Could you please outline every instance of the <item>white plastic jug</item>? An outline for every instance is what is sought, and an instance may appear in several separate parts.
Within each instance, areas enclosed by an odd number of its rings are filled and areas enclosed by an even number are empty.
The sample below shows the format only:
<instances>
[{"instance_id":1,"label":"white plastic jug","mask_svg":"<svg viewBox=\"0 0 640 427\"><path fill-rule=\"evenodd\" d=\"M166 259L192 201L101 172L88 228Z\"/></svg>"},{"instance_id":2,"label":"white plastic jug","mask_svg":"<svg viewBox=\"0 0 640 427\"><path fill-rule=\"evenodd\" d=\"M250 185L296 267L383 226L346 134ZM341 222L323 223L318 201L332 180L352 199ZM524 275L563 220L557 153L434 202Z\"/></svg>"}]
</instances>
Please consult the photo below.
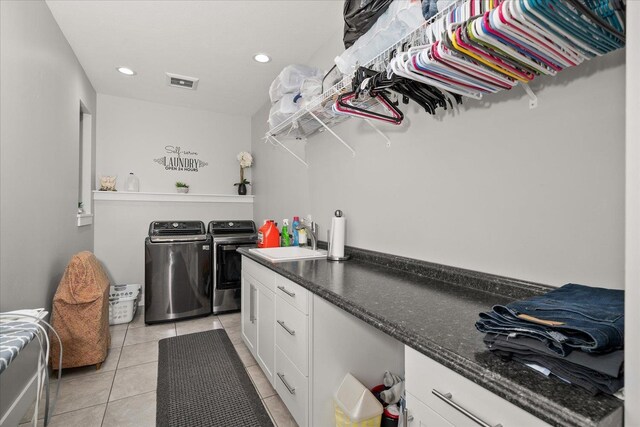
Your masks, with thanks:
<instances>
[{"instance_id":1,"label":"white plastic jug","mask_svg":"<svg viewBox=\"0 0 640 427\"><path fill-rule=\"evenodd\" d=\"M134 172L130 172L125 181L125 188L124 190L128 192L139 192L139 179L132 173Z\"/></svg>"},{"instance_id":2,"label":"white plastic jug","mask_svg":"<svg viewBox=\"0 0 640 427\"><path fill-rule=\"evenodd\" d=\"M371 392L354 377L349 372L343 380L334 397L336 414L336 426L379 426L383 409L382 405Z\"/></svg>"}]
</instances>

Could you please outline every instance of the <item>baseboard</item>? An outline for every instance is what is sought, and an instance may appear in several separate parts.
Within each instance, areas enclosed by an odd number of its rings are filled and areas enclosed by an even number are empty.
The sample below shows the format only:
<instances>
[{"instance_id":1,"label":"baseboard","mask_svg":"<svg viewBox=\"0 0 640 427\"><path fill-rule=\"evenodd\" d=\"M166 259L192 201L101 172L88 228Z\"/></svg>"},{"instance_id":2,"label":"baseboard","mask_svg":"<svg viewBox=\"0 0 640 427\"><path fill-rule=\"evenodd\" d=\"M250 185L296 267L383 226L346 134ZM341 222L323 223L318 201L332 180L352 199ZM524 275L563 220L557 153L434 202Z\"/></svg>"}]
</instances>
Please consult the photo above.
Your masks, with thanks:
<instances>
[{"instance_id":1,"label":"baseboard","mask_svg":"<svg viewBox=\"0 0 640 427\"><path fill-rule=\"evenodd\" d=\"M37 372L27 384L21 392L0 419L0 427L14 427L18 425L36 398L37 392Z\"/></svg>"}]
</instances>

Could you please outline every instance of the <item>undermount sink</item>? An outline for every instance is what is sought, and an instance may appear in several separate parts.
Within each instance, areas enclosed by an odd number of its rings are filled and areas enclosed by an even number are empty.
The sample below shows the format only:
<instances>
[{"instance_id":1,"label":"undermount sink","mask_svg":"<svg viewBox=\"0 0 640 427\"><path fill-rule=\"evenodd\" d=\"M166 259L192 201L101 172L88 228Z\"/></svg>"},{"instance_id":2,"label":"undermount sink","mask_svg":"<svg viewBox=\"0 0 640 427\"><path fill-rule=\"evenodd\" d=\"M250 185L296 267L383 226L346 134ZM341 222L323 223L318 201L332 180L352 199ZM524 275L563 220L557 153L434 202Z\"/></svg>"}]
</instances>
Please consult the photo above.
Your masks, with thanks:
<instances>
[{"instance_id":1,"label":"undermount sink","mask_svg":"<svg viewBox=\"0 0 640 427\"><path fill-rule=\"evenodd\" d=\"M249 251L272 262L277 262L299 260L318 259L327 257L327 251L321 250L313 250L309 248L292 246L292 247L255 248L249 249Z\"/></svg>"}]
</instances>

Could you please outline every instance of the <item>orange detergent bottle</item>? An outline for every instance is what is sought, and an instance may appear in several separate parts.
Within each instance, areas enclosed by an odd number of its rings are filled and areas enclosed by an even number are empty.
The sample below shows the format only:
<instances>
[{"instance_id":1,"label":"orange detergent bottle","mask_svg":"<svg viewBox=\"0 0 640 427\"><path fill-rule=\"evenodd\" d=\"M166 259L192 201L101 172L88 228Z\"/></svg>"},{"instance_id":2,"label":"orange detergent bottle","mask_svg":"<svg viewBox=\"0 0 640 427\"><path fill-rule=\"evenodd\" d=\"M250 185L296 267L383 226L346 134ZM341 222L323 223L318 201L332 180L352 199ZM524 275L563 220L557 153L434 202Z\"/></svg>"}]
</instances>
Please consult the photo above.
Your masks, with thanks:
<instances>
[{"instance_id":1,"label":"orange detergent bottle","mask_svg":"<svg viewBox=\"0 0 640 427\"><path fill-rule=\"evenodd\" d=\"M270 220L267 225L264 231L263 235L264 245L263 247L267 248L272 247L280 247L280 234L278 229L276 225L273 220Z\"/></svg>"},{"instance_id":2,"label":"orange detergent bottle","mask_svg":"<svg viewBox=\"0 0 640 427\"><path fill-rule=\"evenodd\" d=\"M264 248L265 246L265 234L264 234L267 228L268 224L270 220L265 220L263 224L259 229L258 231L257 246L259 248Z\"/></svg>"}]
</instances>

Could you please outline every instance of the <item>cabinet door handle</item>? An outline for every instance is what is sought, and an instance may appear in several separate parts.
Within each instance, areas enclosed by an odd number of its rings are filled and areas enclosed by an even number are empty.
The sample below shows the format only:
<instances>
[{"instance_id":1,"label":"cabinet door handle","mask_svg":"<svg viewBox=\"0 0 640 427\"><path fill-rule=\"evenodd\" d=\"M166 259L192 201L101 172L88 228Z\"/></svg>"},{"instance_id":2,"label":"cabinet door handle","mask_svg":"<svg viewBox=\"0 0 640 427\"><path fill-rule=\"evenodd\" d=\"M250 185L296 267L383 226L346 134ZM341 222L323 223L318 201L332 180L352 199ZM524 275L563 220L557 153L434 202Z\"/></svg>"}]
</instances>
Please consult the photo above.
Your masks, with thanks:
<instances>
[{"instance_id":1,"label":"cabinet door handle","mask_svg":"<svg viewBox=\"0 0 640 427\"><path fill-rule=\"evenodd\" d=\"M255 288L254 286L250 284L250 292L249 296L250 300L250 312L249 319L251 323L255 323L256 318L255 317L255 313L254 294Z\"/></svg>"},{"instance_id":2,"label":"cabinet door handle","mask_svg":"<svg viewBox=\"0 0 640 427\"><path fill-rule=\"evenodd\" d=\"M409 426L409 422L413 421L413 416L409 414L409 412L407 408L405 407L403 410L403 427L407 427Z\"/></svg>"},{"instance_id":3,"label":"cabinet door handle","mask_svg":"<svg viewBox=\"0 0 640 427\"><path fill-rule=\"evenodd\" d=\"M290 335L295 336L295 330L290 329L285 325L284 321L277 320L277 323L289 333Z\"/></svg>"},{"instance_id":4,"label":"cabinet door handle","mask_svg":"<svg viewBox=\"0 0 640 427\"><path fill-rule=\"evenodd\" d=\"M294 395L295 393L295 388L290 386L285 379L285 378L284 374L280 373L277 373L277 375L282 382L290 393L290 394Z\"/></svg>"},{"instance_id":5,"label":"cabinet door handle","mask_svg":"<svg viewBox=\"0 0 640 427\"><path fill-rule=\"evenodd\" d=\"M284 292L286 294L290 296L291 297L295 297L295 292L290 291L288 290L283 286L277 286L277 288Z\"/></svg>"},{"instance_id":6,"label":"cabinet door handle","mask_svg":"<svg viewBox=\"0 0 640 427\"><path fill-rule=\"evenodd\" d=\"M497 424L493 426L479 418L475 415L452 400L452 393L442 393L433 388L432 393L439 398L452 407L479 425L483 427L502 427L502 424Z\"/></svg>"}]
</instances>

